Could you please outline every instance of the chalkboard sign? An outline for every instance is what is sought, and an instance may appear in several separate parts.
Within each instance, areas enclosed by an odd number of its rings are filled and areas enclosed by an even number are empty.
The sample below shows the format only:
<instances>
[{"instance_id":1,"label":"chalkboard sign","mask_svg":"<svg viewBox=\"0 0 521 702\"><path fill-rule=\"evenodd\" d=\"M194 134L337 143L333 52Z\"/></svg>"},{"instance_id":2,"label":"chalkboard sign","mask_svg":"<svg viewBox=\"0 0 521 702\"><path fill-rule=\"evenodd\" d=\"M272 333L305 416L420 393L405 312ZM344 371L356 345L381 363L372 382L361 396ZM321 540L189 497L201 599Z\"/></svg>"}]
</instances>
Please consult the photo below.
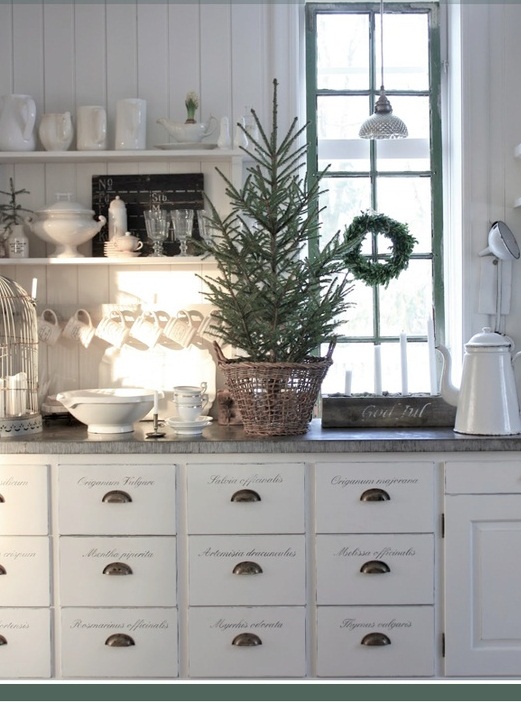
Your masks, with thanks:
<instances>
[{"instance_id":1,"label":"chalkboard sign","mask_svg":"<svg viewBox=\"0 0 521 702\"><path fill-rule=\"evenodd\" d=\"M127 212L128 230L143 241L142 256L152 253L152 247L148 239L143 215L143 211L154 206L160 206L166 209L204 209L204 176L201 172L187 174L153 174L105 175L92 177L92 206L96 219L100 214L108 218L108 209L111 202L118 194L125 204ZM92 244L92 256L104 256L104 244L108 239L108 227L106 224L94 238ZM164 254L171 256L179 254L179 244L172 240L164 243ZM193 239L200 239L198 230L197 217L194 217Z\"/></svg>"}]
</instances>

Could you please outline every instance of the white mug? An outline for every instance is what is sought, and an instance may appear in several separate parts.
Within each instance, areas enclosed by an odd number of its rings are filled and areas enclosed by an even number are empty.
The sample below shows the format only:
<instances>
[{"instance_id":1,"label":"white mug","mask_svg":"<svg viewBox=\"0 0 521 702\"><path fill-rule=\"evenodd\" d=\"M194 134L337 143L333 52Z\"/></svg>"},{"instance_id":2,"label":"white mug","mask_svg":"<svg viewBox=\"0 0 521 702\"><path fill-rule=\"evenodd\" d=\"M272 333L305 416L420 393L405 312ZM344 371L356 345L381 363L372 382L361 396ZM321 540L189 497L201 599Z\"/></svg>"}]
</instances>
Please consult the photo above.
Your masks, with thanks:
<instances>
[{"instance_id":1,"label":"white mug","mask_svg":"<svg viewBox=\"0 0 521 702\"><path fill-rule=\"evenodd\" d=\"M110 314L102 318L95 331L95 335L108 343L113 347L120 348L124 345L128 338L130 330L125 321L125 317L119 311L112 311Z\"/></svg>"},{"instance_id":2,"label":"white mug","mask_svg":"<svg viewBox=\"0 0 521 702\"><path fill-rule=\"evenodd\" d=\"M83 345L84 348L88 348L95 334L95 331L90 314L84 309L78 309L70 318L67 322L63 330L63 336L78 342Z\"/></svg>"},{"instance_id":3,"label":"white mug","mask_svg":"<svg viewBox=\"0 0 521 702\"><path fill-rule=\"evenodd\" d=\"M130 335L150 348L154 347L159 340L163 332L158 317L155 312L143 312L134 322L130 329Z\"/></svg>"},{"instance_id":4,"label":"white mug","mask_svg":"<svg viewBox=\"0 0 521 702\"><path fill-rule=\"evenodd\" d=\"M38 340L44 342L51 346L55 345L61 334L61 328L57 314L51 308L46 308L37 320Z\"/></svg>"},{"instance_id":5,"label":"white mug","mask_svg":"<svg viewBox=\"0 0 521 702\"><path fill-rule=\"evenodd\" d=\"M40 122L38 131L41 143L46 151L67 150L70 146L73 139L73 128L71 114L69 111L62 114L58 113L46 113L42 115Z\"/></svg>"},{"instance_id":6,"label":"white mug","mask_svg":"<svg viewBox=\"0 0 521 702\"><path fill-rule=\"evenodd\" d=\"M116 109L115 150L137 150L146 148L146 101L138 98L129 98L117 100Z\"/></svg>"},{"instance_id":7,"label":"white mug","mask_svg":"<svg viewBox=\"0 0 521 702\"><path fill-rule=\"evenodd\" d=\"M170 318L163 331L165 337L183 347L183 348L187 348L190 344L196 331L189 313L183 310L180 310L175 317Z\"/></svg>"},{"instance_id":8,"label":"white mug","mask_svg":"<svg viewBox=\"0 0 521 702\"><path fill-rule=\"evenodd\" d=\"M106 150L107 146L107 119L105 107L99 106L79 106L77 112L77 150Z\"/></svg>"}]
</instances>

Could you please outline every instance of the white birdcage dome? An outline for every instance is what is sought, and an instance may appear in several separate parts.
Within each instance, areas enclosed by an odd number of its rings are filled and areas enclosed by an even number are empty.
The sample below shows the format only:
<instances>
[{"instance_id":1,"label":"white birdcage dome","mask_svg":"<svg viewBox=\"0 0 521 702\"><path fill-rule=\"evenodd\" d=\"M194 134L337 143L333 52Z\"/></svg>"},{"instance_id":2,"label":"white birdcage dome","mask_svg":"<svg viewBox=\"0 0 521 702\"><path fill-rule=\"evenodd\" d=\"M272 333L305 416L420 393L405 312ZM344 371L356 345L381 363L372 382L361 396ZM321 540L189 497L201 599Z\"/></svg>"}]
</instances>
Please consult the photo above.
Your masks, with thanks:
<instances>
[{"instance_id":1,"label":"white birdcage dome","mask_svg":"<svg viewBox=\"0 0 521 702\"><path fill-rule=\"evenodd\" d=\"M42 419L38 407L38 340L35 301L19 284L8 278L0 276L0 437L9 438L42 431Z\"/></svg>"}]
</instances>

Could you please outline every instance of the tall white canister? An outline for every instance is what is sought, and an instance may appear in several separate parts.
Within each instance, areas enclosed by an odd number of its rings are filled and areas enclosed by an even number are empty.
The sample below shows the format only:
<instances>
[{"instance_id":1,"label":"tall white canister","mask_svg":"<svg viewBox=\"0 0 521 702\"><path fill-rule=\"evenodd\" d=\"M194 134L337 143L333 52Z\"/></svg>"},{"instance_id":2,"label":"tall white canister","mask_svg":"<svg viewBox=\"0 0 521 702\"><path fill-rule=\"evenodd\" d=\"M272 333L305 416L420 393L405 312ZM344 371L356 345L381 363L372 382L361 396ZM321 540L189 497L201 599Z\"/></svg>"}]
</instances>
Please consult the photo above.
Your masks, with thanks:
<instances>
[{"instance_id":1,"label":"tall white canister","mask_svg":"<svg viewBox=\"0 0 521 702\"><path fill-rule=\"evenodd\" d=\"M117 101L116 110L115 150L137 150L146 148L146 101L138 98L125 98Z\"/></svg>"}]
</instances>

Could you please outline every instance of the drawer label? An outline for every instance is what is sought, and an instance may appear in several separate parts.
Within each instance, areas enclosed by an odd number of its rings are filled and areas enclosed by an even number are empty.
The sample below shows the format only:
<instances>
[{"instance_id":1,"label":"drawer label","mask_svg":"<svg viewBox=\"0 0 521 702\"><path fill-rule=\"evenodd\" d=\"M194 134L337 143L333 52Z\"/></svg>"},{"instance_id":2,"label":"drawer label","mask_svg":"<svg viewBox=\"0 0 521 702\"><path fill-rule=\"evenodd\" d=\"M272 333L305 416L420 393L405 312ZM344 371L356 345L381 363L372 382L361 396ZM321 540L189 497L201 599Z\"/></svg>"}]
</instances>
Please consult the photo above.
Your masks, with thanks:
<instances>
[{"instance_id":1,"label":"drawer label","mask_svg":"<svg viewBox=\"0 0 521 702\"><path fill-rule=\"evenodd\" d=\"M156 483L156 481L152 479L146 479L140 476L123 476L119 479L108 479L104 480L91 478L86 476L80 476L77 482L81 487L85 487L89 489L98 488L131 487L135 489L145 487L153 487Z\"/></svg>"},{"instance_id":2,"label":"drawer label","mask_svg":"<svg viewBox=\"0 0 521 702\"><path fill-rule=\"evenodd\" d=\"M255 620L249 620L242 618L236 621L223 618L219 618L217 621L210 625L209 629L218 629L224 631L229 630L258 629L256 630L269 629L281 629L285 626L280 620L270 621L265 619Z\"/></svg>"},{"instance_id":3,"label":"drawer label","mask_svg":"<svg viewBox=\"0 0 521 702\"><path fill-rule=\"evenodd\" d=\"M248 550L234 549L227 550L208 547L198 554L199 557L233 558L293 558L297 556L297 551L290 546L284 550L268 550L253 548Z\"/></svg>"},{"instance_id":4,"label":"drawer label","mask_svg":"<svg viewBox=\"0 0 521 702\"><path fill-rule=\"evenodd\" d=\"M110 558L108 559L116 558L122 560L132 558L154 558L155 556L154 552L149 550L143 551L120 551L114 548L106 549L91 548L90 550L82 554L82 558Z\"/></svg>"},{"instance_id":5,"label":"drawer label","mask_svg":"<svg viewBox=\"0 0 521 702\"><path fill-rule=\"evenodd\" d=\"M370 557L379 560L386 557L413 557L416 555L416 551L413 547L403 548L395 548L387 546L380 549L372 550L365 548L347 546L343 546L338 552L332 554L337 557Z\"/></svg>"},{"instance_id":6,"label":"drawer label","mask_svg":"<svg viewBox=\"0 0 521 702\"><path fill-rule=\"evenodd\" d=\"M70 623L69 628L85 630L93 629L104 630L114 630L114 629L130 631L132 632L146 630L164 630L169 628L169 622L165 619L158 621L149 620L141 618L131 622L118 621L113 618L107 621L89 621L79 618L77 618Z\"/></svg>"},{"instance_id":7,"label":"drawer label","mask_svg":"<svg viewBox=\"0 0 521 702\"><path fill-rule=\"evenodd\" d=\"M25 630L30 629L30 624L26 621L6 621L0 620L0 632L8 630Z\"/></svg>"},{"instance_id":8,"label":"drawer label","mask_svg":"<svg viewBox=\"0 0 521 702\"><path fill-rule=\"evenodd\" d=\"M385 629L389 630L402 629L410 629L413 625L412 620L398 620L394 618L382 621L377 620L369 621L362 621L355 618L345 618L340 622L339 629L346 629L352 631L359 629Z\"/></svg>"},{"instance_id":9,"label":"drawer label","mask_svg":"<svg viewBox=\"0 0 521 702\"><path fill-rule=\"evenodd\" d=\"M38 557L36 551L16 551L12 550L10 551L0 551L0 557L13 560L24 559L29 559Z\"/></svg>"},{"instance_id":10,"label":"drawer label","mask_svg":"<svg viewBox=\"0 0 521 702\"><path fill-rule=\"evenodd\" d=\"M336 475L332 477L330 482L332 486L336 486L342 488L353 486L360 486L364 487L369 486L382 486L386 487L415 485L420 482L418 478L408 477L383 477L374 479L368 478L351 478L341 475Z\"/></svg>"},{"instance_id":11,"label":"drawer label","mask_svg":"<svg viewBox=\"0 0 521 702\"><path fill-rule=\"evenodd\" d=\"M229 485L243 487L249 487L268 484L273 485L283 484L284 480L280 473L272 475L254 473L245 477L236 477L227 475L217 474L210 475L208 479L208 485Z\"/></svg>"},{"instance_id":12,"label":"drawer label","mask_svg":"<svg viewBox=\"0 0 521 702\"><path fill-rule=\"evenodd\" d=\"M14 476L9 476L0 480L0 487L28 487L30 481L12 477Z\"/></svg>"}]
</instances>

